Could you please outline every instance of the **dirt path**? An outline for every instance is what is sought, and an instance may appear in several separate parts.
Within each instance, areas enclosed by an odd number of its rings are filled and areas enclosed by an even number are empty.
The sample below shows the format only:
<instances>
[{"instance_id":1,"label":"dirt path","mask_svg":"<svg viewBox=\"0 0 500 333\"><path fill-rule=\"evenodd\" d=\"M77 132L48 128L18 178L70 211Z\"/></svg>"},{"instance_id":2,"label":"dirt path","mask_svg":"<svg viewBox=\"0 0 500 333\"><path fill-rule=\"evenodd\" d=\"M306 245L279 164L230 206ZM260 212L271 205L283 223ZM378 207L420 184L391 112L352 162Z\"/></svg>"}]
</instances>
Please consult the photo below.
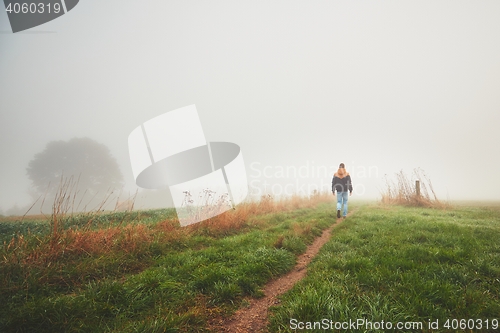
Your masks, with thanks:
<instances>
[{"instance_id":1,"label":"dirt path","mask_svg":"<svg viewBox=\"0 0 500 333\"><path fill-rule=\"evenodd\" d=\"M338 219L333 225L323 231L322 235L315 240L307 249L306 252L298 257L296 265L291 272L267 284L264 289L265 297L258 299L249 299L249 306L238 310L232 317L223 319L218 319L210 324L210 328L215 332L240 333L248 332L257 333L266 332L266 328L268 323L268 311L269 307L279 303L277 297L290 289L300 280L305 277L307 270L307 266L317 254L321 248L330 238L332 229L342 221L342 219Z\"/></svg>"}]
</instances>

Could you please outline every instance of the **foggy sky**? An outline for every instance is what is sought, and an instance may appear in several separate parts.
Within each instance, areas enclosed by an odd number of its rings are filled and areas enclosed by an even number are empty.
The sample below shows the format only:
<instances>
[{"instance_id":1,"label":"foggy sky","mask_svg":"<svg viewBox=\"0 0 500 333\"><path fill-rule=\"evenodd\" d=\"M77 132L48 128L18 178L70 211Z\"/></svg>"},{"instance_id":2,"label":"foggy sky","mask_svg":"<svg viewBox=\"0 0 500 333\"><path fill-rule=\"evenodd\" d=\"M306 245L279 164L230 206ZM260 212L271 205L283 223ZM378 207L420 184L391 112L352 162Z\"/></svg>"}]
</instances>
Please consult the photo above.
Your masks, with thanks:
<instances>
[{"instance_id":1,"label":"foggy sky","mask_svg":"<svg viewBox=\"0 0 500 333\"><path fill-rule=\"evenodd\" d=\"M496 1L372 1L154 1L82 0L72 11L52 22L12 35L4 7L0 11L0 208L3 212L15 204L28 204L30 183L25 173L29 161L51 141L87 136L109 147L121 167L128 192L136 190L128 156L127 136L138 125L162 113L192 104L196 104L207 141L232 141L240 145L254 193L266 182L278 189L300 190L304 184L327 186L338 164L344 162L358 188L357 198L377 198L383 185L383 175L419 167L425 170L440 198L500 200L500 131L500 2Z\"/></svg>"}]
</instances>

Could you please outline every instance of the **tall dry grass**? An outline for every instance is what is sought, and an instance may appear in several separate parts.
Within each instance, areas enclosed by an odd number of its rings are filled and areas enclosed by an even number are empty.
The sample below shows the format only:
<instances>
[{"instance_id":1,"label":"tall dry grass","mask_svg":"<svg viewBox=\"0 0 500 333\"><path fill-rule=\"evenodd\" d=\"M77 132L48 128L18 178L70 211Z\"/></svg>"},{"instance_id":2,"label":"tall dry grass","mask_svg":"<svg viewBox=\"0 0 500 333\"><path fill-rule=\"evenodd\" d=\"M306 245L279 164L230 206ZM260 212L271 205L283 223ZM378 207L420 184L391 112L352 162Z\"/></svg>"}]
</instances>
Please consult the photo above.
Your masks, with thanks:
<instances>
[{"instance_id":1,"label":"tall dry grass","mask_svg":"<svg viewBox=\"0 0 500 333\"><path fill-rule=\"evenodd\" d=\"M294 196L282 198L278 200L270 195L261 196L260 201L250 201L241 203L233 210L229 210L221 214L199 223L193 224L187 227L191 231L215 236L232 234L247 226L250 218L257 216L271 213L284 212L304 208L310 208L314 207L320 203L331 201L331 197L326 193L315 192L309 197ZM253 219L251 223L259 223L258 219Z\"/></svg>"},{"instance_id":2,"label":"tall dry grass","mask_svg":"<svg viewBox=\"0 0 500 333\"><path fill-rule=\"evenodd\" d=\"M309 197L294 196L277 200L270 195L262 196L260 200L241 203L233 210L228 211L204 221L185 227L180 226L179 221L175 218L162 220L156 223L136 221L132 224L113 226L109 226L105 228L89 228L96 215L89 215L87 224L81 228L64 228L65 217L69 209L71 182L63 183L53 206L53 213L50 218L51 225L50 234L45 237L40 238L18 235L12 238L10 242L3 244L3 263L16 263L25 266L35 265L40 266L48 265L63 258L101 255L111 253L135 253L146 250L154 242L166 244L182 241L193 235L202 235L214 237L221 237L234 234L259 223L258 216L271 213L284 212L304 208L311 208L323 202L331 201L331 197L326 193L315 193Z\"/></svg>"},{"instance_id":3,"label":"tall dry grass","mask_svg":"<svg viewBox=\"0 0 500 333\"><path fill-rule=\"evenodd\" d=\"M381 195L381 201L383 204L394 205L398 205L420 207L425 207L444 208L448 207L448 203L439 200L435 192L431 181L422 169L416 168L410 176L401 171L395 174L395 179L390 179L386 176L386 186ZM420 180L420 194L417 193L416 186L416 181Z\"/></svg>"}]
</instances>

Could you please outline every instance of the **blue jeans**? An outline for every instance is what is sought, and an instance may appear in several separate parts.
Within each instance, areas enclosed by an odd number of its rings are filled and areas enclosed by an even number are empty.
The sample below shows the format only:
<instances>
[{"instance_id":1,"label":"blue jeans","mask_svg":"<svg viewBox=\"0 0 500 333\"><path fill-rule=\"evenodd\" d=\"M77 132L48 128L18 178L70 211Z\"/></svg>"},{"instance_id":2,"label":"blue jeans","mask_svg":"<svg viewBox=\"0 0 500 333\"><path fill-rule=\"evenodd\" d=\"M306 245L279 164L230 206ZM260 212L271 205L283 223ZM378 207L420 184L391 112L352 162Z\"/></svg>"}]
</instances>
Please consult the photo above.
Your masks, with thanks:
<instances>
[{"instance_id":1,"label":"blue jeans","mask_svg":"<svg viewBox=\"0 0 500 333\"><path fill-rule=\"evenodd\" d=\"M344 207L343 212L343 216L346 216L348 211L348 192L337 192L337 210L341 210L343 204Z\"/></svg>"}]
</instances>

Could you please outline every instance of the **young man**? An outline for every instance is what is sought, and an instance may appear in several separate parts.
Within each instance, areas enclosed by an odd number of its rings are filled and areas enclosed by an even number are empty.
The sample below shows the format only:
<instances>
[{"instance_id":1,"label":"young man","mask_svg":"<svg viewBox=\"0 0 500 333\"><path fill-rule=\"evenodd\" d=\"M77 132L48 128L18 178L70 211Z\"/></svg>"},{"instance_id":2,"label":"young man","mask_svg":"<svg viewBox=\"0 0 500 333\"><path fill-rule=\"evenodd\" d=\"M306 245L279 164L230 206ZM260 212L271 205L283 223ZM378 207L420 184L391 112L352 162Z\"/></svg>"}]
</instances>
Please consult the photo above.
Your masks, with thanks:
<instances>
[{"instance_id":1,"label":"young man","mask_svg":"<svg viewBox=\"0 0 500 333\"><path fill-rule=\"evenodd\" d=\"M341 211L342 205L344 206L343 211L343 218L345 218L347 214L348 210L348 191L351 196L353 190L352 185L351 178L349 174L345 169L344 163L340 163L338 171L334 175L332 182L332 190L334 197L337 190L337 218L341 218Z\"/></svg>"}]
</instances>

